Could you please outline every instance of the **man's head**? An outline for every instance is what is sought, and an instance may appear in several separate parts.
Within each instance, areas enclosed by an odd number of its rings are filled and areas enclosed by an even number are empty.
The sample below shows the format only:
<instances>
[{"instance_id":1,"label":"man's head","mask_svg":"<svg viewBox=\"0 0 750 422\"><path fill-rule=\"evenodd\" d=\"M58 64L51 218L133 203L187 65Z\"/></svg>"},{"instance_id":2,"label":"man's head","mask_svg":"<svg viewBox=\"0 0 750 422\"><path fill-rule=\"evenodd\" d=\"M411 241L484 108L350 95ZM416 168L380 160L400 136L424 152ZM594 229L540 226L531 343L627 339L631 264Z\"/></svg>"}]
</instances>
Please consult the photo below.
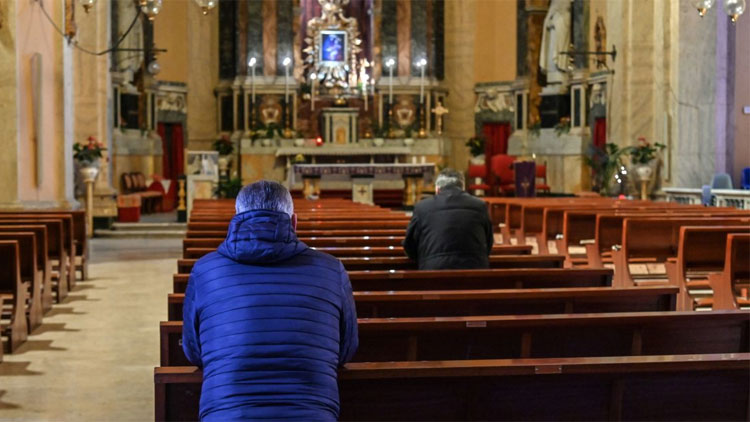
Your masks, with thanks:
<instances>
[{"instance_id":1,"label":"man's head","mask_svg":"<svg viewBox=\"0 0 750 422\"><path fill-rule=\"evenodd\" d=\"M284 186L276 182L266 180L262 180L243 187L236 199L235 207L238 214L248 211L255 210L267 210L285 213L294 219L293 201L289 192Z\"/></svg>"},{"instance_id":2,"label":"man's head","mask_svg":"<svg viewBox=\"0 0 750 422\"><path fill-rule=\"evenodd\" d=\"M464 177L462 173L450 168L444 168L438 175L435 182L436 193L445 188L452 187L456 187L462 190L464 189Z\"/></svg>"}]
</instances>

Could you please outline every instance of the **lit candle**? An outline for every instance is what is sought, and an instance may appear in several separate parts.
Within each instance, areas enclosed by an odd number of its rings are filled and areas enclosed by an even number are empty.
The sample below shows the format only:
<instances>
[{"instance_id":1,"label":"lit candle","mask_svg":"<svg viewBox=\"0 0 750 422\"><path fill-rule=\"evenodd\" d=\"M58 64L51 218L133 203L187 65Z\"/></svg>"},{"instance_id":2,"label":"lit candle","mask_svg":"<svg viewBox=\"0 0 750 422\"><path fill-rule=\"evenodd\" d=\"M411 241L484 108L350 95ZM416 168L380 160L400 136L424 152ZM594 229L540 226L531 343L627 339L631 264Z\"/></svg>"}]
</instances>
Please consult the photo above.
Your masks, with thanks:
<instances>
[{"instance_id":1,"label":"lit candle","mask_svg":"<svg viewBox=\"0 0 750 422\"><path fill-rule=\"evenodd\" d=\"M422 58L417 64L420 68L421 69L420 88L420 104L424 104L424 88L425 68L427 63L426 59Z\"/></svg>"},{"instance_id":2,"label":"lit candle","mask_svg":"<svg viewBox=\"0 0 750 422\"><path fill-rule=\"evenodd\" d=\"M289 57L285 57L283 61L283 65L285 66L285 102L288 106L289 98L288 100L289 94L289 65L291 64L291 60Z\"/></svg>"},{"instance_id":3,"label":"lit candle","mask_svg":"<svg viewBox=\"0 0 750 422\"><path fill-rule=\"evenodd\" d=\"M395 64L395 60L393 58L389 58L386 62L386 65L389 69L389 104L393 104L393 68Z\"/></svg>"},{"instance_id":4,"label":"lit candle","mask_svg":"<svg viewBox=\"0 0 750 422\"><path fill-rule=\"evenodd\" d=\"M362 93L364 100L364 110L368 112L368 92L367 88L368 80L368 76L365 72L362 77Z\"/></svg>"},{"instance_id":5,"label":"lit candle","mask_svg":"<svg viewBox=\"0 0 750 422\"><path fill-rule=\"evenodd\" d=\"M251 69L251 104L255 104L256 99L255 88L255 69L256 59L257 58L253 57L249 60L249 65Z\"/></svg>"}]
</instances>

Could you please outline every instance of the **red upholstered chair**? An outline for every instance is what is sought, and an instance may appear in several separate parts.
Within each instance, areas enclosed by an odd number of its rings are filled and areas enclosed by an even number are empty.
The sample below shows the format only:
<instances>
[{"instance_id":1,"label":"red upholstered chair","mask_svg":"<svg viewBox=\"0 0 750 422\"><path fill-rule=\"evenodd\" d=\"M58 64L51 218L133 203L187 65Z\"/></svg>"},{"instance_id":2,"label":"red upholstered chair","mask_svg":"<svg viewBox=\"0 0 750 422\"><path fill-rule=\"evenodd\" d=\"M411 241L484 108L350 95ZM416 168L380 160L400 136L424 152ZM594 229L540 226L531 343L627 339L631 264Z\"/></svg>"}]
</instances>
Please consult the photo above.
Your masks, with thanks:
<instances>
[{"instance_id":1,"label":"red upholstered chair","mask_svg":"<svg viewBox=\"0 0 750 422\"><path fill-rule=\"evenodd\" d=\"M509 155L499 154L492 157L491 162L491 170L496 179L495 189L497 194L508 195L512 195L515 191L515 187L513 167L513 163L516 158Z\"/></svg>"},{"instance_id":2,"label":"red upholstered chair","mask_svg":"<svg viewBox=\"0 0 750 422\"><path fill-rule=\"evenodd\" d=\"M490 185L486 183L486 175L487 177L486 165L482 164L469 164L468 173L469 182L468 185L468 191L477 196L483 196L490 191Z\"/></svg>"},{"instance_id":3,"label":"red upholstered chair","mask_svg":"<svg viewBox=\"0 0 750 422\"><path fill-rule=\"evenodd\" d=\"M542 179L542 183L536 183L536 191L541 192L550 193L550 187L547 183L546 161L544 164L536 164L536 179Z\"/></svg>"}]
</instances>

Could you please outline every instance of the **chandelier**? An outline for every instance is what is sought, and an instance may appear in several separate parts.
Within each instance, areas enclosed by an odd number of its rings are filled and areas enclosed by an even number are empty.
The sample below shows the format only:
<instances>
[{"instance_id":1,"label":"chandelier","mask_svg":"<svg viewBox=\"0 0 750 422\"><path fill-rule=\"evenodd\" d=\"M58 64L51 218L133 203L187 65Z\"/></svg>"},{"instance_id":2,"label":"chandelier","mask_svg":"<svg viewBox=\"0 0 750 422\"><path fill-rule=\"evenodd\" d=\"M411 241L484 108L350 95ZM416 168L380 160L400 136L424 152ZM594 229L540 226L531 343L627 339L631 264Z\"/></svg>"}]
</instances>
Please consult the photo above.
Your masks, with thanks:
<instances>
[{"instance_id":1,"label":"chandelier","mask_svg":"<svg viewBox=\"0 0 750 422\"><path fill-rule=\"evenodd\" d=\"M744 12L746 8L746 0L724 0L724 7L725 11L730 18L733 24L735 24L739 18ZM716 0L694 0L693 5L698 11L700 16L703 17L715 4Z\"/></svg>"}]
</instances>

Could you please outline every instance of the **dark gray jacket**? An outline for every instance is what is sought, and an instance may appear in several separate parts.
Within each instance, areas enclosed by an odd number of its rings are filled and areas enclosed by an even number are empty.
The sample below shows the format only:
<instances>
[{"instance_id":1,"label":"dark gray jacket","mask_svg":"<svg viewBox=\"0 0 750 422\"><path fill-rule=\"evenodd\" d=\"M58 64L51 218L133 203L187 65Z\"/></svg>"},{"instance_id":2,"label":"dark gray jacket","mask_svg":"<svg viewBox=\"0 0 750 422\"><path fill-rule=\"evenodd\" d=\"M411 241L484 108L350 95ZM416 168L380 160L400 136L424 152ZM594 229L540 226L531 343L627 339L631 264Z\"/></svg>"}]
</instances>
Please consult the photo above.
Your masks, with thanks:
<instances>
[{"instance_id":1,"label":"dark gray jacket","mask_svg":"<svg viewBox=\"0 0 750 422\"><path fill-rule=\"evenodd\" d=\"M412 259L418 262L419 269L474 269L489 268L489 257L494 241L492 227L485 202L456 187L447 187L440 190L438 195L420 201L415 207L403 244L406 254Z\"/></svg>"}]
</instances>

